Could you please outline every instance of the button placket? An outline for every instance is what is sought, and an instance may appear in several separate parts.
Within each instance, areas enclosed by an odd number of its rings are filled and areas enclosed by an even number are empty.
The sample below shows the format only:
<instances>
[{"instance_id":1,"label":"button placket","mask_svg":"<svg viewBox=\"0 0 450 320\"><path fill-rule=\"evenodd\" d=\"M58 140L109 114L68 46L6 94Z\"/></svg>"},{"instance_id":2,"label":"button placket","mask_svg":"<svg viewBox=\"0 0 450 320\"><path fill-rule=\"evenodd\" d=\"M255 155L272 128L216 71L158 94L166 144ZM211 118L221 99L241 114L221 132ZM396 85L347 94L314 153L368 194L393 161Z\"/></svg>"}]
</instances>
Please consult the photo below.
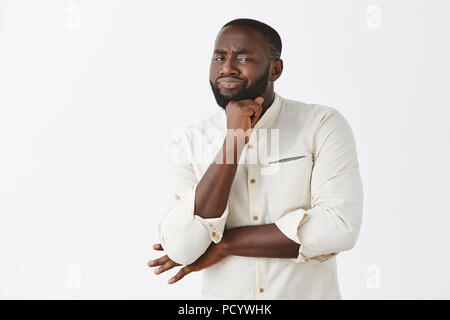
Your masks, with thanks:
<instances>
[{"instance_id":1,"label":"button placket","mask_svg":"<svg viewBox=\"0 0 450 320\"><path fill-rule=\"evenodd\" d=\"M248 179L249 201L249 219L251 224L259 224L261 219L260 218L259 195L259 185L258 178L259 168L257 162L257 152L254 146L255 144L252 138L247 145L253 147L249 148L247 147L246 157L246 161L248 170Z\"/></svg>"},{"instance_id":2,"label":"button placket","mask_svg":"<svg viewBox=\"0 0 450 320\"><path fill-rule=\"evenodd\" d=\"M263 259L259 259L256 263L255 270L256 274L255 275L255 288L256 298L260 297L260 299L266 290L266 284L267 286L266 279L266 270Z\"/></svg>"}]
</instances>

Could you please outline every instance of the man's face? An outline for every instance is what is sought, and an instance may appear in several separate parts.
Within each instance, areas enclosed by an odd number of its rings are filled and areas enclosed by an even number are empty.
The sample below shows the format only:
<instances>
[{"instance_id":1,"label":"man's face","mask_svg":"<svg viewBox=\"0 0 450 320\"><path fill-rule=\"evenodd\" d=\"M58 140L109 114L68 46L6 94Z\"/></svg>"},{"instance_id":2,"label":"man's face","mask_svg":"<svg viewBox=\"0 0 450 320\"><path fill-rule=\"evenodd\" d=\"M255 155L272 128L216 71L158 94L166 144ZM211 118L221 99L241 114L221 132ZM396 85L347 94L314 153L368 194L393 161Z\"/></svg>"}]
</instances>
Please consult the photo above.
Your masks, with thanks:
<instances>
[{"instance_id":1,"label":"man's face","mask_svg":"<svg viewBox=\"0 0 450 320\"><path fill-rule=\"evenodd\" d=\"M264 50L262 37L259 32L244 26L229 26L222 29L218 35L216 41L210 68L210 84L218 105L225 109L228 102L246 99L254 99L259 96L262 96L269 84L270 64Z\"/></svg>"}]
</instances>

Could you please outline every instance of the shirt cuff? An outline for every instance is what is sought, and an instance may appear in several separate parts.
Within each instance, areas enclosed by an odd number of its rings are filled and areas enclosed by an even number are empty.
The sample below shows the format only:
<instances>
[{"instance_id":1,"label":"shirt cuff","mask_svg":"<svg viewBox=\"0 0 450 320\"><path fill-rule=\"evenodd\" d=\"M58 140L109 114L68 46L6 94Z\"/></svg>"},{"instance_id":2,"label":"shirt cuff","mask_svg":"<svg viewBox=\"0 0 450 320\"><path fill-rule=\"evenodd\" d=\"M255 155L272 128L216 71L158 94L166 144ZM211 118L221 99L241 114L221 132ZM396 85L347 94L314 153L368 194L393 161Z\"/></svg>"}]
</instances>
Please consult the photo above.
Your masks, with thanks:
<instances>
[{"instance_id":1,"label":"shirt cuff","mask_svg":"<svg viewBox=\"0 0 450 320\"><path fill-rule=\"evenodd\" d=\"M184 189L172 194L172 198L164 207L164 215L158 227L159 238L168 256L174 261L180 264L189 264L195 261L205 252L212 242L220 241L228 212L226 212L219 218L214 219L210 222L206 219L202 219L194 214L196 184L192 184ZM210 232L204 223L213 225Z\"/></svg>"},{"instance_id":2,"label":"shirt cuff","mask_svg":"<svg viewBox=\"0 0 450 320\"><path fill-rule=\"evenodd\" d=\"M288 213L283 216L276 221L275 222L276 225L285 236L297 243L300 244L299 252L298 257L292 260L298 263L304 262L313 263L321 263L337 255L337 253L333 253L314 257L310 258L306 257L303 253L304 247L310 245L317 243L319 240L316 235L305 235L299 236L299 229L304 223L308 221L309 215L307 211L303 209L299 209Z\"/></svg>"},{"instance_id":3,"label":"shirt cuff","mask_svg":"<svg viewBox=\"0 0 450 320\"><path fill-rule=\"evenodd\" d=\"M317 256L310 258L305 257L302 252L303 250L303 246L301 245L299 250L299 254L298 256L294 261L298 263L302 262L306 262L315 264L324 262L337 255L339 253L333 253L322 255Z\"/></svg>"},{"instance_id":4,"label":"shirt cuff","mask_svg":"<svg viewBox=\"0 0 450 320\"><path fill-rule=\"evenodd\" d=\"M309 216L307 212L303 209L299 209L288 213L282 216L282 217L275 221L275 224L285 236L297 243L301 244L298 234L298 228L304 223L308 220Z\"/></svg>"},{"instance_id":5,"label":"shirt cuff","mask_svg":"<svg viewBox=\"0 0 450 320\"><path fill-rule=\"evenodd\" d=\"M228 214L228 202L224 211L220 217L214 218L204 218L199 216L194 213L194 218L198 220L201 224L207 228L210 237L213 242L217 244L222 239ZM197 186L197 185L193 188L194 196L195 198L195 193Z\"/></svg>"},{"instance_id":6,"label":"shirt cuff","mask_svg":"<svg viewBox=\"0 0 450 320\"><path fill-rule=\"evenodd\" d=\"M215 218L203 218L197 215L194 215L195 219L199 220L201 224L205 226L208 229L211 240L216 244L221 241L228 213L228 208L226 208L223 213L221 217Z\"/></svg>"}]
</instances>

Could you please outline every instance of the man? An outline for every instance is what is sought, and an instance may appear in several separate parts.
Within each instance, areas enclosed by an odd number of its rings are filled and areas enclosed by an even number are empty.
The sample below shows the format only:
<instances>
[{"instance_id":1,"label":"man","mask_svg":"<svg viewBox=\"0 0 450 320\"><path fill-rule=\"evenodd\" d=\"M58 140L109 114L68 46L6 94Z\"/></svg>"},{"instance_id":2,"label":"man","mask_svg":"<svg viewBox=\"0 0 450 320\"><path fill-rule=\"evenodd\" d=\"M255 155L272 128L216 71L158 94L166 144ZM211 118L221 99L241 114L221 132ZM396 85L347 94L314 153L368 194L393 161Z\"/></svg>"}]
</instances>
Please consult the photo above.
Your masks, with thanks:
<instances>
[{"instance_id":1,"label":"man","mask_svg":"<svg viewBox=\"0 0 450 320\"><path fill-rule=\"evenodd\" d=\"M203 297L207 299L340 299L336 265L336 254L354 247L360 229L362 210L362 187L354 138L348 123L338 111L330 107L308 104L283 98L274 91L274 82L282 75L281 40L275 29L259 21L248 19L238 19L225 24L217 36L210 69L210 84L220 110L211 117L184 129L170 140L168 157L165 161L162 212L163 216L158 228L161 243L154 245L154 250L164 250L166 255L148 263L158 275L179 265L184 265L168 283L176 283L191 272L203 270Z\"/></svg>"}]
</instances>

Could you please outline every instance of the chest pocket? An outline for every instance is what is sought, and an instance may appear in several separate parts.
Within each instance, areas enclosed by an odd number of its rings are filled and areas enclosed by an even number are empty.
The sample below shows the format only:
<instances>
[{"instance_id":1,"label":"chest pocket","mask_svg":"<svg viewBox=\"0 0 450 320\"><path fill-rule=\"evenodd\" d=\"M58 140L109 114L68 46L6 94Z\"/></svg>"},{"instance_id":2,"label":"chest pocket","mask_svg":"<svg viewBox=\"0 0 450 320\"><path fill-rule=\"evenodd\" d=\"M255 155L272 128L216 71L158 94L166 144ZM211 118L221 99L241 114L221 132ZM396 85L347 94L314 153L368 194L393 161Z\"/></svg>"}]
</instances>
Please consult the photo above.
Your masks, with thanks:
<instances>
[{"instance_id":1,"label":"chest pocket","mask_svg":"<svg viewBox=\"0 0 450 320\"><path fill-rule=\"evenodd\" d=\"M282 157L278 159L269 161L268 163L260 166L260 178L263 182L264 188L262 194L264 205L273 220L277 219L286 213L299 208L310 209L310 182L313 165L313 159L311 154L299 154L299 155L288 157Z\"/></svg>"}]
</instances>

